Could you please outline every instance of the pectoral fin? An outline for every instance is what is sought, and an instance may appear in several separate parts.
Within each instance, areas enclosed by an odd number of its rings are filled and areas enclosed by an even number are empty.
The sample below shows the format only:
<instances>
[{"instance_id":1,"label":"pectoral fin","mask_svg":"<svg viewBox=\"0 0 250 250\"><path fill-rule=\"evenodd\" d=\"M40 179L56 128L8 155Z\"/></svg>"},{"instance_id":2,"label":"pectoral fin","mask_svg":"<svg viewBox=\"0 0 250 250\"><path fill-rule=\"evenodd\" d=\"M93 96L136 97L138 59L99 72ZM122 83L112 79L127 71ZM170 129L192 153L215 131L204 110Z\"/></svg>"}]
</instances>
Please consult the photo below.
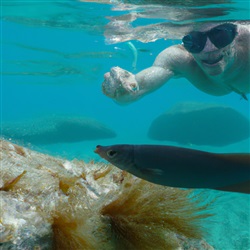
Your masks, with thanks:
<instances>
[{"instance_id":1,"label":"pectoral fin","mask_svg":"<svg viewBox=\"0 0 250 250\"><path fill-rule=\"evenodd\" d=\"M158 176L163 174L163 170L159 169L151 168L145 168L140 171L145 175L158 175Z\"/></svg>"}]
</instances>

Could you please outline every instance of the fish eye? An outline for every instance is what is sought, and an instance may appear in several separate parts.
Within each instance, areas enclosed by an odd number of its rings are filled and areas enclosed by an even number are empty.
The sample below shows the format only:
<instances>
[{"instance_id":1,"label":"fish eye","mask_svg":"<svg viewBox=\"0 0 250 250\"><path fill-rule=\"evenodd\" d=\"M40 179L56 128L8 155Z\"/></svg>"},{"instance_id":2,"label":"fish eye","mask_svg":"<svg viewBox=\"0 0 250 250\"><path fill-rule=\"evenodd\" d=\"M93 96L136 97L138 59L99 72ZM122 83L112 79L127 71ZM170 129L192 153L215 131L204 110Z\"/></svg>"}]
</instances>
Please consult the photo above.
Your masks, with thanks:
<instances>
[{"instance_id":1,"label":"fish eye","mask_svg":"<svg viewBox=\"0 0 250 250\"><path fill-rule=\"evenodd\" d=\"M111 150L107 151L107 156L111 158L114 158L117 154L118 153L114 150Z\"/></svg>"}]
</instances>

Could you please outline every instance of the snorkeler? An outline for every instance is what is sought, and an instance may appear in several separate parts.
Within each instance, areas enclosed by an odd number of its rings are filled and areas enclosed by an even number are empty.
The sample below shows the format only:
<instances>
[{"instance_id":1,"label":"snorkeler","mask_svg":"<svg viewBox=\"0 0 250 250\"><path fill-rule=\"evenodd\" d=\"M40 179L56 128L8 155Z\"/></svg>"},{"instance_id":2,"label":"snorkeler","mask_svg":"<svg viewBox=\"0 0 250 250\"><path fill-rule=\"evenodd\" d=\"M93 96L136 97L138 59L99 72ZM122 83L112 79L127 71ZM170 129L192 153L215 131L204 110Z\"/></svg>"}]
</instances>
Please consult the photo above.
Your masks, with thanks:
<instances>
[{"instance_id":1,"label":"snorkeler","mask_svg":"<svg viewBox=\"0 0 250 250\"><path fill-rule=\"evenodd\" d=\"M102 87L104 94L122 104L133 102L159 88L172 78L179 78L183 77L190 81L195 87L204 92L211 95L220 96L235 92L239 94L245 99L247 99L246 94L250 92L249 55L249 49L250 33L249 24L234 22L228 22L226 23L208 23L199 27L199 31L195 30L184 36L181 45L175 45L168 48L161 52L157 57L152 66L134 75L131 73L118 67L111 68L111 71L104 75L104 80Z\"/></svg>"}]
</instances>

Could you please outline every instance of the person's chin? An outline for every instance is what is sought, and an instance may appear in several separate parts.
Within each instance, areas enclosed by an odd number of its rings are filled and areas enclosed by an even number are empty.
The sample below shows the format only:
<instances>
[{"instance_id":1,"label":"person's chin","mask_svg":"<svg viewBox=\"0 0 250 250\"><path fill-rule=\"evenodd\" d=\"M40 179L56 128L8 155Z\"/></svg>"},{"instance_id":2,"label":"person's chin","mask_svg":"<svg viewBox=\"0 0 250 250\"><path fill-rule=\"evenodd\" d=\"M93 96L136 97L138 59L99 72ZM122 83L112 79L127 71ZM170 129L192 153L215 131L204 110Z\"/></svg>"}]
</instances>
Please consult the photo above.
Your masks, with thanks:
<instances>
[{"instance_id":1,"label":"person's chin","mask_svg":"<svg viewBox=\"0 0 250 250\"><path fill-rule=\"evenodd\" d=\"M216 67L212 68L210 67L206 67L204 70L207 74L211 76L215 76L219 75L223 73L223 69L220 67Z\"/></svg>"}]
</instances>

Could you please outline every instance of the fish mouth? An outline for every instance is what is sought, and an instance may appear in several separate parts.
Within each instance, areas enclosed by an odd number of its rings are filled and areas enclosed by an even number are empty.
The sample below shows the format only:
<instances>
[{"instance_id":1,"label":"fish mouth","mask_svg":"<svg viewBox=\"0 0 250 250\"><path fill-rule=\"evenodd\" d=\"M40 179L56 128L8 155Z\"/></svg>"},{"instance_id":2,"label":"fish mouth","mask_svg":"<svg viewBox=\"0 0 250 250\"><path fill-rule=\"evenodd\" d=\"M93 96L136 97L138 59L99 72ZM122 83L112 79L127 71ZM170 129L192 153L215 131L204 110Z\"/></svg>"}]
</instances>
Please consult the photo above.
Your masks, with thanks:
<instances>
[{"instance_id":1,"label":"fish mouth","mask_svg":"<svg viewBox=\"0 0 250 250\"><path fill-rule=\"evenodd\" d=\"M100 147L102 146L98 145L97 144L95 151L94 149L94 153L99 154L100 154Z\"/></svg>"},{"instance_id":2,"label":"fish mouth","mask_svg":"<svg viewBox=\"0 0 250 250\"><path fill-rule=\"evenodd\" d=\"M210 59L202 60L202 63L209 65L211 65L211 66L216 64L222 60L223 56L224 55L219 56L218 58L214 59Z\"/></svg>"}]
</instances>

